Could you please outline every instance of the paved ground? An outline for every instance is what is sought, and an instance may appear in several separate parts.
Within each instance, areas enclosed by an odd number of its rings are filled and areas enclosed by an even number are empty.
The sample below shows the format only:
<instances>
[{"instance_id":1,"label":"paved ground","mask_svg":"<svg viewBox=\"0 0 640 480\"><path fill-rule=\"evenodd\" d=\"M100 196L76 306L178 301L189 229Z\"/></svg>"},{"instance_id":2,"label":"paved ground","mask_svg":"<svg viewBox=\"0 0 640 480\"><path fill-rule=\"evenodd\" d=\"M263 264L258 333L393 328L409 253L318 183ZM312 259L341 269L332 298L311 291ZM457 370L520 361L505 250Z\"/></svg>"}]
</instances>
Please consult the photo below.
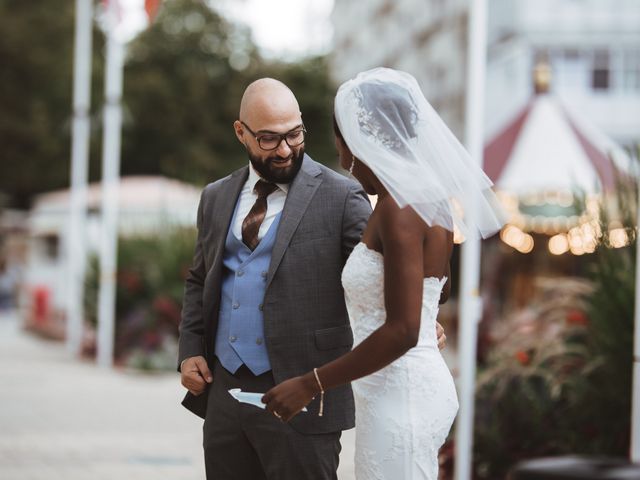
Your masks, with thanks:
<instances>
[{"instance_id":1,"label":"paved ground","mask_svg":"<svg viewBox=\"0 0 640 480\"><path fill-rule=\"evenodd\" d=\"M62 344L39 339L21 331L16 316L0 313L0 480L189 480L204 479L201 440L201 421L178 405L183 393L177 374L148 375L103 370L92 364L71 359ZM344 433L339 479L353 480L353 431Z\"/></svg>"}]
</instances>

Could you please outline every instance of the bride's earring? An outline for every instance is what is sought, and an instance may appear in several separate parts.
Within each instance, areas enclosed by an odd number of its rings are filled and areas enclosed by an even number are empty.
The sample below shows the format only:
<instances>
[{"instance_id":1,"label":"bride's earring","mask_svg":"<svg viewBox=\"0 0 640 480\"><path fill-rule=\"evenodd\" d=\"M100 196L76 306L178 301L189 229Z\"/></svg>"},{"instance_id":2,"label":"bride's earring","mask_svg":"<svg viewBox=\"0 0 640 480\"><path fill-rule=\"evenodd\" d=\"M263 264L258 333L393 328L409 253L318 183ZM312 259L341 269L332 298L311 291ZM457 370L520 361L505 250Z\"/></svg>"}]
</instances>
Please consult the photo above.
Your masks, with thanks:
<instances>
[{"instance_id":1,"label":"bride's earring","mask_svg":"<svg viewBox=\"0 0 640 480\"><path fill-rule=\"evenodd\" d=\"M352 155L352 162L349 169L349 174L352 178L353 176L353 171L355 163L355 157L356 156Z\"/></svg>"}]
</instances>

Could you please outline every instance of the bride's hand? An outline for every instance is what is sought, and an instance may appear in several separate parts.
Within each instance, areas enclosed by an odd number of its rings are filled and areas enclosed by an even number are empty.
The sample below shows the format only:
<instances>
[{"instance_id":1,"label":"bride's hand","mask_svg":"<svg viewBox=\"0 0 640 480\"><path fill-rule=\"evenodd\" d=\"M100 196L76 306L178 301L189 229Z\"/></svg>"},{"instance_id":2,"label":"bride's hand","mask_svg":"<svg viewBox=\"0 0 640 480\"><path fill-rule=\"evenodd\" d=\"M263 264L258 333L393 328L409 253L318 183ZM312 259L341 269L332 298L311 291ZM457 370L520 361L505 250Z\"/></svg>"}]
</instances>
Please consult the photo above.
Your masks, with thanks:
<instances>
[{"instance_id":1,"label":"bride's hand","mask_svg":"<svg viewBox=\"0 0 640 480\"><path fill-rule=\"evenodd\" d=\"M269 411L282 421L287 422L297 414L314 399L318 392L317 384L314 375L306 375L292 378L283 382L266 392L261 401L266 404L266 410Z\"/></svg>"},{"instance_id":2,"label":"bride's hand","mask_svg":"<svg viewBox=\"0 0 640 480\"><path fill-rule=\"evenodd\" d=\"M444 329L440 323L436 321L436 331L438 346L439 350L443 350L445 348L446 344L446 337Z\"/></svg>"}]
</instances>

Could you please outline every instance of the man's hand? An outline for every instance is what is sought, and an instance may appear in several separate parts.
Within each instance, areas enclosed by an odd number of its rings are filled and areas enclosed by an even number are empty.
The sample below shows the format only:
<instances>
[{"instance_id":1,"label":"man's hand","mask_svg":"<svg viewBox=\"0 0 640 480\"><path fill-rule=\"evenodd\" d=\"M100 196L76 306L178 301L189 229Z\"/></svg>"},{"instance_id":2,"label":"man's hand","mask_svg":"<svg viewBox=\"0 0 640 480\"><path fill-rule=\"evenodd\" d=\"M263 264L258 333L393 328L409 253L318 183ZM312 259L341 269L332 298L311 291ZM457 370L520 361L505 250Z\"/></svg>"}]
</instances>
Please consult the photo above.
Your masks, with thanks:
<instances>
[{"instance_id":1,"label":"man's hand","mask_svg":"<svg viewBox=\"0 0 640 480\"><path fill-rule=\"evenodd\" d=\"M440 323L436 322L436 332L439 350L443 350L445 348L446 344L446 336L444 332L444 329Z\"/></svg>"},{"instance_id":2,"label":"man's hand","mask_svg":"<svg viewBox=\"0 0 640 480\"><path fill-rule=\"evenodd\" d=\"M181 365L181 383L186 388L194 395L201 395L205 390L206 384L213 381L212 375L209 369L206 361L203 356L196 356L184 359Z\"/></svg>"}]
</instances>

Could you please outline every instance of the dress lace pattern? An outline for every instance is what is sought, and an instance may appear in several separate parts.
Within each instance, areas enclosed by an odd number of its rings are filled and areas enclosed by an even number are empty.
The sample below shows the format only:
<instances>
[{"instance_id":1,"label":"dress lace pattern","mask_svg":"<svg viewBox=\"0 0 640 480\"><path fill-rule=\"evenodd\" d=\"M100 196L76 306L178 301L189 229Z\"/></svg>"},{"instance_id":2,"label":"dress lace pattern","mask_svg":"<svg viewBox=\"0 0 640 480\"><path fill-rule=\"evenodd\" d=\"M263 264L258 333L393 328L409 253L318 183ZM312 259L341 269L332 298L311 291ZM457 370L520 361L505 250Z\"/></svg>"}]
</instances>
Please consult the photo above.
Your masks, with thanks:
<instances>
[{"instance_id":1,"label":"dress lace pattern","mask_svg":"<svg viewBox=\"0 0 640 480\"><path fill-rule=\"evenodd\" d=\"M424 282L421 323L418 344L399 359L373 374L352 383L356 402L356 442L355 467L357 480L438 480L438 451L446 439L458 409L457 395L451 374L438 349L435 327L440 295L447 278L427 277ZM358 344L384 323L386 315L384 304L384 267L382 254L368 248L363 242L354 249L345 266L342 276L346 302L354 333L354 344Z\"/></svg>"}]
</instances>

